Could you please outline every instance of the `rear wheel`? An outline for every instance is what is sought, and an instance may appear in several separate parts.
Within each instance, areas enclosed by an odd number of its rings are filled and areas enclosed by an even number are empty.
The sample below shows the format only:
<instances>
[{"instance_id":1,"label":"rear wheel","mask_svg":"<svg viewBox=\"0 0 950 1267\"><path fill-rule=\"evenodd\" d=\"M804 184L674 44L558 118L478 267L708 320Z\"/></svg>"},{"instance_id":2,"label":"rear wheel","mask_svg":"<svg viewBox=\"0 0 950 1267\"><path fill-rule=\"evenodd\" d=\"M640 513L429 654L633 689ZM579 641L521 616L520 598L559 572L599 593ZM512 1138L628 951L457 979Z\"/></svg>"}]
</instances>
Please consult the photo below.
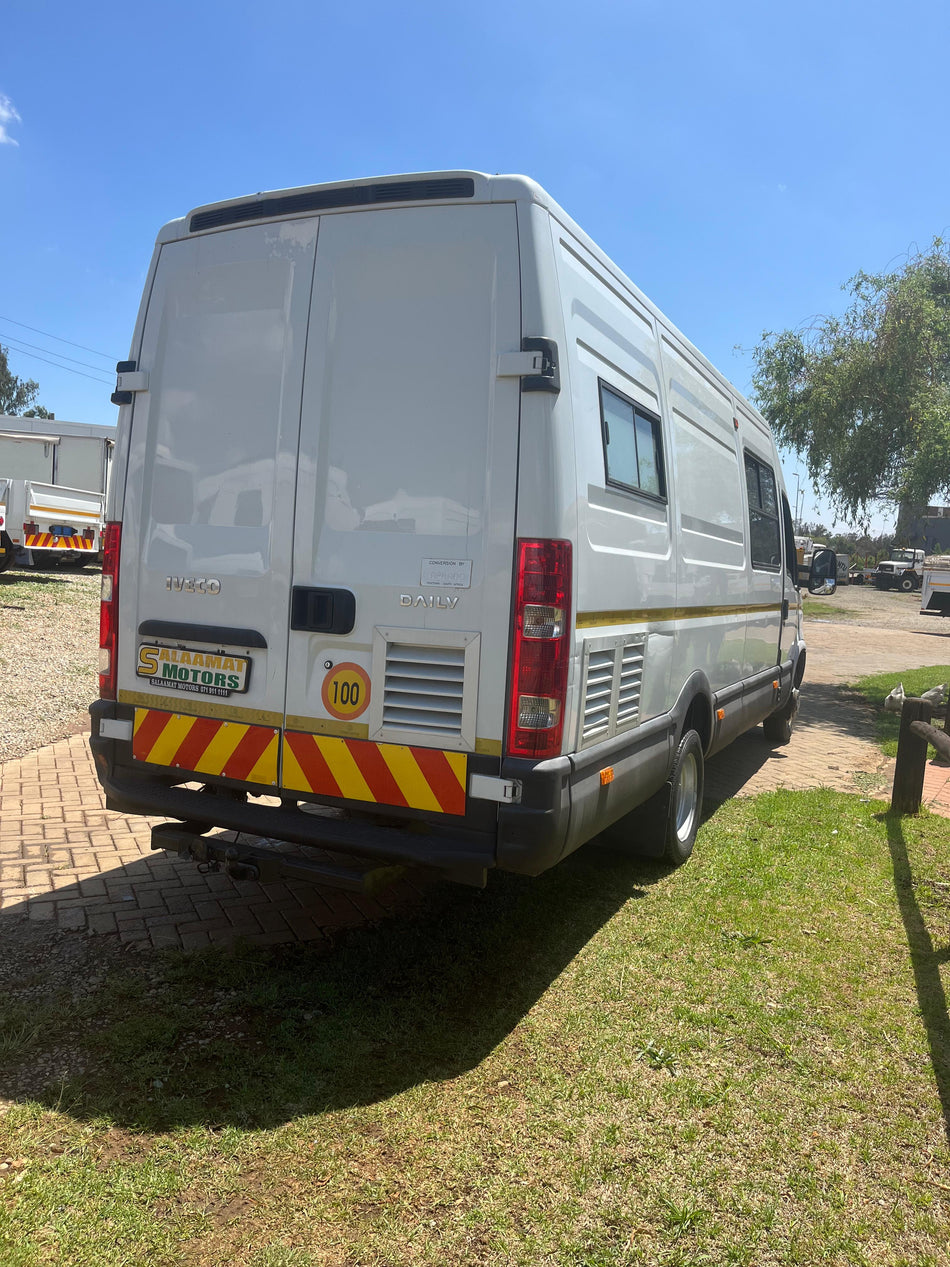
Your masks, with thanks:
<instances>
[{"instance_id":1,"label":"rear wheel","mask_svg":"<svg viewBox=\"0 0 950 1267\"><path fill-rule=\"evenodd\" d=\"M701 819L704 779L703 745L697 732L690 730L684 733L678 748L669 779L657 793L640 807L626 815L603 833L602 838L608 848L627 855L662 859L674 866L683 864L690 856Z\"/></svg>"},{"instance_id":2,"label":"rear wheel","mask_svg":"<svg viewBox=\"0 0 950 1267\"><path fill-rule=\"evenodd\" d=\"M913 575L909 574L905 574L900 578L899 585L900 592L909 593L915 589L915 579Z\"/></svg>"},{"instance_id":3,"label":"rear wheel","mask_svg":"<svg viewBox=\"0 0 950 1267\"><path fill-rule=\"evenodd\" d=\"M672 792L666 829L663 856L675 866L685 862L691 854L700 822L704 787L704 767L702 741L696 731L688 731L680 742L670 780Z\"/></svg>"},{"instance_id":4,"label":"rear wheel","mask_svg":"<svg viewBox=\"0 0 950 1267\"><path fill-rule=\"evenodd\" d=\"M15 552L12 541L6 532L0 535L0 573L4 572L12 565Z\"/></svg>"},{"instance_id":5,"label":"rear wheel","mask_svg":"<svg viewBox=\"0 0 950 1267\"><path fill-rule=\"evenodd\" d=\"M763 724L763 729L766 740L776 746L783 746L788 744L791 740L794 721L798 710L798 689L793 692L788 702L776 712L764 719Z\"/></svg>"}]
</instances>

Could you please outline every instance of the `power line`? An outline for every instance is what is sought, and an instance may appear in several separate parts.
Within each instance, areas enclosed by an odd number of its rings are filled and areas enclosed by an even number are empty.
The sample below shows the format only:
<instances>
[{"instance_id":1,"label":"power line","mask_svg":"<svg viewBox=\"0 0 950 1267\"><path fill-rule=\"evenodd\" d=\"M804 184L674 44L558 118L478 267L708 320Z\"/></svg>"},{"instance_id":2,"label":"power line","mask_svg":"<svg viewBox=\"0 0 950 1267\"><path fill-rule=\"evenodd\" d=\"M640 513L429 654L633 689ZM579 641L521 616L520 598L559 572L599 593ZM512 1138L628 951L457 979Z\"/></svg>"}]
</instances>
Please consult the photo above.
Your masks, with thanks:
<instances>
[{"instance_id":1,"label":"power line","mask_svg":"<svg viewBox=\"0 0 950 1267\"><path fill-rule=\"evenodd\" d=\"M34 345L20 339L4 336L9 344L19 351L23 348L29 348L41 352L46 352L50 355L77 365L103 373L102 367L96 366L55 352L40 345Z\"/></svg>"},{"instance_id":2,"label":"power line","mask_svg":"<svg viewBox=\"0 0 950 1267\"><path fill-rule=\"evenodd\" d=\"M0 316L0 321L16 325L34 332L81 349L104 358L104 359L114 362L117 358L88 347L60 337L18 321L8 318Z\"/></svg>"},{"instance_id":3,"label":"power line","mask_svg":"<svg viewBox=\"0 0 950 1267\"><path fill-rule=\"evenodd\" d=\"M45 357L39 356L35 353L25 352L20 352L20 354L42 361L59 369L87 378L107 386L111 385L111 380L104 378L99 378L80 370L72 369L71 367L60 364Z\"/></svg>"}]
</instances>

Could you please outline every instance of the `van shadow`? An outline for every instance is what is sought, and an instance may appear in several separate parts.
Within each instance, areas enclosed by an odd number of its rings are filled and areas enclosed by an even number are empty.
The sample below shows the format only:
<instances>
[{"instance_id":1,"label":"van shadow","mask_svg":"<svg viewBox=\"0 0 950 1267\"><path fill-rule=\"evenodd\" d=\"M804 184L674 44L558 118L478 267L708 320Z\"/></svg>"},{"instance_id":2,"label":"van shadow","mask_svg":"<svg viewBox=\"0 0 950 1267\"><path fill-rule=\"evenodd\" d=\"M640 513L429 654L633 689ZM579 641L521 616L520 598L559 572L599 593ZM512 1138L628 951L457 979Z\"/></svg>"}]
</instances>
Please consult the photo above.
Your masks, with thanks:
<instances>
[{"instance_id":1,"label":"van shadow","mask_svg":"<svg viewBox=\"0 0 950 1267\"><path fill-rule=\"evenodd\" d=\"M301 1115L377 1102L423 1082L450 1079L474 1067L504 1040L581 949L629 899L638 899L666 872L659 864L626 861L589 847L538 879L496 874L485 892L439 884L424 892L414 909L397 912L376 925L338 932L322 942L274 946L246 943L192 953L124 950L115 939L41 930L15 906L0 914L4 999L0 1007L0 1031L26 1040L18 1055L0 1065L0 1097L38 1101L81 1120L105 1116L129 1128L166 1129L189 1124L271 1127ZM122 872L129 887L152 878L144 859Z\"/></svg>"},{"instance_id":2,"label":"van shadow","mask_svg":"<svg viewBox=\"0 0 950 1267\"><path fill-rule=\"evenodd\" d=\"M950 961L950 945L936 950L915 893L915 882L900 816L890 811L884 818L893 868L895 893L905 929L920 1012L926 1032L933 1071L942 1110L945 1134L950 1143L950 1020L946 995L941 978L941 965Z\"/></svg>"}]
</instances>

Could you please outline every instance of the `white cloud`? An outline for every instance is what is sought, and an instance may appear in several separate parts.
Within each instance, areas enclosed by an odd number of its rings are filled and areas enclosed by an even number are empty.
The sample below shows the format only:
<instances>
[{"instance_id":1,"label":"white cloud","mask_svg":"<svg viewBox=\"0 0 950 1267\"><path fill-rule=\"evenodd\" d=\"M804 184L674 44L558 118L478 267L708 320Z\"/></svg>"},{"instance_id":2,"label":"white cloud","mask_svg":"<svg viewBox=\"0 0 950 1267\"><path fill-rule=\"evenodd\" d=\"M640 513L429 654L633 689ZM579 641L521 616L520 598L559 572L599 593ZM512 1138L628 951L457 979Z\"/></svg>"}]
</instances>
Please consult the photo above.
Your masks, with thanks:
<instances>
[{"instance_id":1,"label":"white cloud","mask_svg":"<svg viewBox=\"0 0 950 1267\"><path fill-rule=\"evenodd\" d=\"M9 98L0 93L0 144L7 144L18 145L17 141L8 134L7 127L10 123L21 122L20 117Z\"/></svg>"}]
</instances>

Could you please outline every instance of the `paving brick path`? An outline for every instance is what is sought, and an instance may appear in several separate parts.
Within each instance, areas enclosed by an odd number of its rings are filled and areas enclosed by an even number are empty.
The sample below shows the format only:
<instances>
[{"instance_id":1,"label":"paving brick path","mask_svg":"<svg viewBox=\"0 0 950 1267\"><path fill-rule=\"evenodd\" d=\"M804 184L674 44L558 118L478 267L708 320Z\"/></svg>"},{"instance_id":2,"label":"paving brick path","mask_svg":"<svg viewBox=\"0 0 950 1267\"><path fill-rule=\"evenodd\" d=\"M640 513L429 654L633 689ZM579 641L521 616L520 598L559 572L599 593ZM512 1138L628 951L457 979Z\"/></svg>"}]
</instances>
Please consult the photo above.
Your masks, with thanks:
<instances>
[{"instance_id":1,"label":"paving brick path","mask_svg":"<svg viewBox=\"0 0 950 1267\"><path fill-rule=\"evenodd\" d=\"M330 929L372 921L416 899L418 890L413 883L401 882L377 900L309 884L237 884L220 874L203 874L196 866L150 850L150 821L108 812L92 764L86 735L75 735L0 767L0 906L3 922L26 918L146 947L201 947L242 937L256 944L319 939ZM867 710L840 687L842 683L865 674L950 662L950 635L811 623L808 628L809 659L802 708L791 745L770 749L758 730L742 738L708 764L707 795L716 800L782 787L797 788L821 785L887 797L891 771L873 742ZM925 800L935 811L950 815L950 770L930 765L925 786Z\"/></svg>"}]
</instances>

